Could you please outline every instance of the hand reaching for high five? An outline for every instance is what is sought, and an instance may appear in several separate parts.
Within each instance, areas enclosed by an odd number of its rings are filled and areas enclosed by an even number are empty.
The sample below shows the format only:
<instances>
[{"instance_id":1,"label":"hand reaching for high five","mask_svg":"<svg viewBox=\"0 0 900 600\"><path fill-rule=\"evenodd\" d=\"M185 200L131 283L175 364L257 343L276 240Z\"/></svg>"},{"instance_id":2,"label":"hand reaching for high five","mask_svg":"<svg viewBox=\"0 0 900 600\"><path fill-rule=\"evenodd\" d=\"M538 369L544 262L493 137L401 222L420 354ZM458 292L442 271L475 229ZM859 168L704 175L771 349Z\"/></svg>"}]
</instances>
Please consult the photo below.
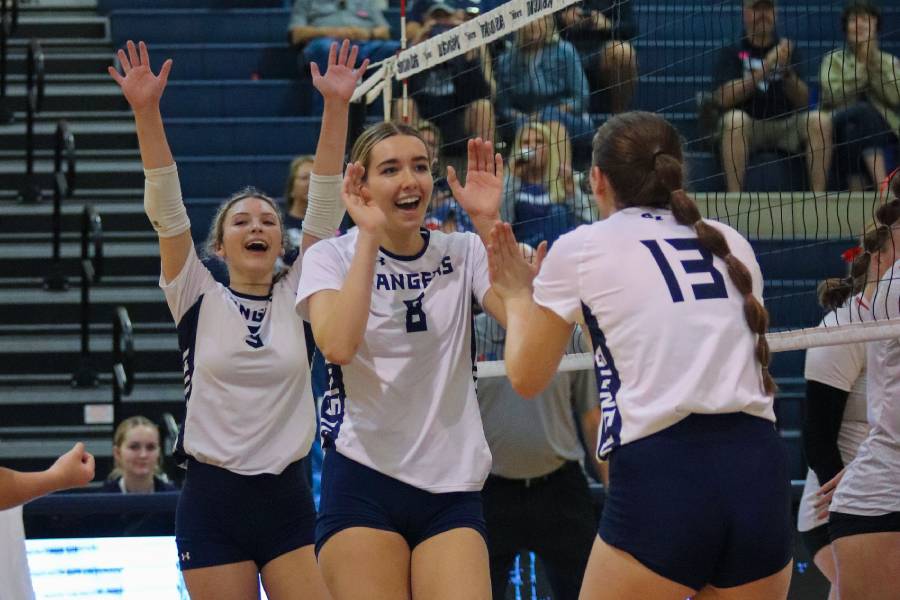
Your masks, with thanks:
<instances>
[{"instance_id":1,"label":"hand reaching for high five","mask_svg":"<svg viewBox=\"0 0 900 600\"><path fill-rule=\"evenodd\" d=\"M468 161L465 186L461 185L453 166L447 166L447 180L454 197L473 220L482 219L499 220L499 209L503 186L503 159L499 153L494 154L492 142L477 138L468 140Z\"/></svg>"},{"instance_id":2,"label":"hand reaching for high five","mask_svg":"<svg viewBox=\"0 0 900 600\"><path fill-rule=\"evenodd\" d=\"M120 74L117 69L112 66L108 67L109 74L121 88L126 99L134 112L137 113L147 109L158 108L172 65L172 59L167 59L161 67L158 75L154 75L150 67L150 59L146 45L142 40L136 47L133 41L129 40L126 45L127 51L120 49L117 54L124 75Z\"/></svg>"},{"instance_id":3,"label":"hand reaching for high five","mask_svg":"<svg viewBox=\"0 0 900 600\"><path fill-rule=\"evenodd\" d=\"M337 42L331 43L326 73L322 75L318 65L314 62L310 63L310 68L314 87L319 91L326 100L332 99L349 102L359 80L365 72L370 59L363 60L359 67L355 67L359 49L355 44L351 46L350 41L345 39L341 45L339 51Z\"/></svg>"},{"instance_id":4,"label":"hand reaching for high five","mask_svg":"<svg viewBox=\"0 0 900 600\"><path fill-rule=\"evenodd\" d=\"M511 226L507 223L497 223L491 231L488 247L489 268L491 287L500 298L505 301L515 297L530 298L532 293L532 282L540 270L543 261L547 253L547 242L543 241L529 259L524 255L522 245L517 243Z\"/></svg>"},{"instance_id":5,"label":"hand reaching for high five","mask_svg":"<svg viewBox=\"0 0 900 600\"><path fill-rule=\"evenodd\" d=\"M378 236L382 233L387 222L387 218L385 214L371 199L368 192L363 185L362 179L366 169L358 162L348 164L342 186L342 199L349 214L360 231L373 235Z\"/></svg>"}]
</instances>

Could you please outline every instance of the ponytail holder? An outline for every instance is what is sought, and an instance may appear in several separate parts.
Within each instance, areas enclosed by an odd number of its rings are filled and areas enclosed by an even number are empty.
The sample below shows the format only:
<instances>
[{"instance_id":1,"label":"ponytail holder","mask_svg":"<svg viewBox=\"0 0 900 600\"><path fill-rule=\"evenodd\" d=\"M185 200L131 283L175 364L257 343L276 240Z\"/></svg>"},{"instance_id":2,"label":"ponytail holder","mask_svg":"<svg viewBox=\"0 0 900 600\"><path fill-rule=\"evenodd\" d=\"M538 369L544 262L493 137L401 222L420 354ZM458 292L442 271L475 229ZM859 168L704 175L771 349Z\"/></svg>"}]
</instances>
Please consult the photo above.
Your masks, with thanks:
<instances>
[{"instance_id":1,"label":"ponytail holder","mask_svg":"<svg viewBox=\"0 0 900 600\"><path fill-rule=\"evenodd\" d=\"M865 251L861 246L854 246L844 251L841 255L842 259L847 263L851 263L859 256Z\"/></svg>"}]
</instances>

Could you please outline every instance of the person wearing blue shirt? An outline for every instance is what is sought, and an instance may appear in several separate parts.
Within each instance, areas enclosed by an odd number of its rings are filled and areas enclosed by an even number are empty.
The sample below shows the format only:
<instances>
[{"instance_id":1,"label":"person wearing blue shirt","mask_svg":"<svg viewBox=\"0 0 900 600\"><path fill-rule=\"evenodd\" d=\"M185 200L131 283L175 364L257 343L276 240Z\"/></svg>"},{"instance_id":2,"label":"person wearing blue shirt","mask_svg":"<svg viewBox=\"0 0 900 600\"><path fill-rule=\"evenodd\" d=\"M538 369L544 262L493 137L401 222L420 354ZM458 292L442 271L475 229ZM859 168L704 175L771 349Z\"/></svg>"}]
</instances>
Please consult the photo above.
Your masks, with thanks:
<instances>
[{"instance_id":1,"label":"person wearing blue shirt","mask_svg":"<svg viewBox=\"0 0 900 600\"><path fill-rule=\"evenodd\" d=\"M497 82L497 111L502 128L506 126L506 137L510 137L521 125L530 120L538 120L549 124L554 133L553 137L562 147L567 156L573 156L568 148L569 142L582 149L588 149L593 133L593 125L585 103L589 96L589 87L578 53L572 45L560 39L552 15L548 15L519 29L516 34L516 43L498 59L496 76Z\"/></svg>"}]
</instances>

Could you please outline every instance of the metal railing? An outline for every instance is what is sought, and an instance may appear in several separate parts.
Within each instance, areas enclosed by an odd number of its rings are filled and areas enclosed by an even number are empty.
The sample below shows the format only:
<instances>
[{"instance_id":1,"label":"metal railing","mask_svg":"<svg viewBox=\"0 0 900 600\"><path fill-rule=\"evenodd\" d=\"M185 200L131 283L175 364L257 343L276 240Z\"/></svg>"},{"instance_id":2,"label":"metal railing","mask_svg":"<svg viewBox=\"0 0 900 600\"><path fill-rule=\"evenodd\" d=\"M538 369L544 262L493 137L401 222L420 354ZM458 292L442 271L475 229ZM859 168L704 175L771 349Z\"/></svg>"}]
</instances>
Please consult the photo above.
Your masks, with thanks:
<instances>
[{"instance_id":1,"label":"metal railing","mask_svg":"<svg viewBox=\"0 0 900 600\"><path fill-rule=\"evenodd\" d=\"M115 310L113 322L112 353L113 360L112 373L112 383L113 421L116 428L122 420L122 397L131 395L134 385L134 331L129 315L125 307L119 305Z\"/></svg>"},{"instance_id":2,"label":"metal railing","mask_svg":"<svg viewBox=\"0 0 900 600\"><path fill-rule=\"evenodd\" d=\"M52 229L52 262L48 274L44 279L44 288L48 290L61 291L68 289L68 280L62 269L60 248L61 242L61 206L62 200L71 198L74 192L76 175L76 158L74 137L66 121L60 120L57 125L55 140L54 167L54 202L51 225Z\"/></svg>"},{"instance_id":3,"label":"metal railing","mask_svg":"<svg viewBox=\"0 0 900 600\"><path fill-rule=\"evenodd\" d=\"M103 268L103 232L101 218L92 205L85 205L82 214L81 241L81 355L79 369L73 374L72 381L73 387L95 387L98 382L97 372L92 363L90 355L89 331L91 310L90 299L90 287L101 280ZM93 257L90 256L90 249L93 245Z\"/></svg>"},{"instance_id":4,"label":"metal railing","mask_svg":"<svg viewBox=\"0 0 900 600\"><path fill-rule=\"evenodd\" d=\"M7 96L8 52L8 40L18 25L19 5L18 0L0 0L0 125L12 122L14 118L14 113L9 107Z\"/></svg>"},{"instance_id":5,"label":"metal railing","mask_svg":"<svg viewBox=\"0 0 900 600\"><path fill-rule=\"evenodd\" d=\"M35 38L29 42L27 58L26 95L26 171L20 193L20 197L23 202L32 203L40 201L43 194L34 172L34 157L35 151L34 126L37 113L41 112L44 97L45 81L44 56L40 44Z\"/></svg>"}]
</instances>

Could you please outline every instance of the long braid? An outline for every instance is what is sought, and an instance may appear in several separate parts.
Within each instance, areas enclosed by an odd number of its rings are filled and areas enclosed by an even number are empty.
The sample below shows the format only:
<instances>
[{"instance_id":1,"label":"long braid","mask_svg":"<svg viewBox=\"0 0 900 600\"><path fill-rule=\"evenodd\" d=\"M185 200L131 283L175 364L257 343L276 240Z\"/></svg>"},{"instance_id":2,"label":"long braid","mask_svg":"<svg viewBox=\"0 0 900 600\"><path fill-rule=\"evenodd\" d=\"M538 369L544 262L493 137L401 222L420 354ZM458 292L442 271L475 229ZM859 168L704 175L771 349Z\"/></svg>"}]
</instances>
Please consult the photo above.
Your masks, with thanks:
<instances>
[{"instance_id":1,"label":"long braid","mask_svg":"<svg viewBox=\"0 0 900 600\"><path fill-rule=\"evenodd\" d=\"M744 317L751 331L757 334L756 357L760 365L765 393L771 395L777 391L777 387L769 371L770 351L766 336L769 320L768 312L753 293L751 273L745 264L731 252L725 236L718 230L704 221L695 202L681 187L680 180L670 193L670 202L672 213L678 223L693 228L701 245L726 263L729 277L744 299ZM660 153L655 160L657 172L664 181L676 172L681 180L682 163L667 153Z\"/></svg>"}]
</instances>

